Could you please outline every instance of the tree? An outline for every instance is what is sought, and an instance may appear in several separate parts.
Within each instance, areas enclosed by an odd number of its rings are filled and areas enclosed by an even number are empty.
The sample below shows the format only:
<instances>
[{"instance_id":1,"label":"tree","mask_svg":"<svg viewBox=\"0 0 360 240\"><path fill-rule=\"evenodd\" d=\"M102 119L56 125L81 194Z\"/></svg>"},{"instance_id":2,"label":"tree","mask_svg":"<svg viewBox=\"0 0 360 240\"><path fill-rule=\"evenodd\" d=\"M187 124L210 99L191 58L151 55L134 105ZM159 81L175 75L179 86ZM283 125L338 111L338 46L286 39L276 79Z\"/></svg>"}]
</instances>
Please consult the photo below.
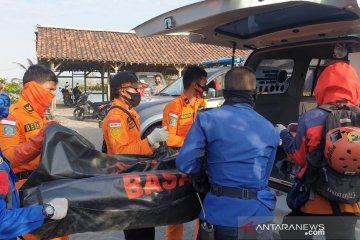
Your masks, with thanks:
<instances>
[{"instance_id":1,"label":"tree","mask_svg":"<svg viewBox=\"0 0 360 240\"><path fill-rule=\"evenodd\" d=\"M13 81L9 82L7 82L5 86L5 91L9 96L11 100L11 104L12 103L16 102L19 96L22 91L22 83ZM4 79L5 81L5 78L0 78L0 79Z\"/></svg>"},{"instance_id":2,"label":"tree","mask_svg":"<svg viewBox=\"0 0 360 240\"><path fill-rule=\"evenodd\" d=\"M27 58L28 67L27 67L24 65L20 63L14 62L13 63L24 69L26 71L28 68L29 67L34 64L31 60L32 59Z\"/></svg>"}]
</instances>

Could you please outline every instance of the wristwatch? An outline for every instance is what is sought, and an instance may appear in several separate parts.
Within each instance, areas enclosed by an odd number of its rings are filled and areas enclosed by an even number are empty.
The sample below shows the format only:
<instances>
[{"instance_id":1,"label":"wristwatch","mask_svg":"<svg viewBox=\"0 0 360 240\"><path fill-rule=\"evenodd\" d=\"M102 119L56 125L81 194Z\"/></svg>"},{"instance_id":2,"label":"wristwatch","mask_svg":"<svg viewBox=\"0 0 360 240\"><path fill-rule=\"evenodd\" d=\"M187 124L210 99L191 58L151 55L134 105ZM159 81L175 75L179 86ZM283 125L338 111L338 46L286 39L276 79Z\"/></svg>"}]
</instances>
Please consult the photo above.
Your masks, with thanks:
<instances>
[{"instance_id":1,"label":"wristwatch","mask_svg":"<svg viewBox=\"0 0 360 240\"><path fill-rule=\"evenodd\" d=\"M50 204L44 204L43 207L43 214L46 220L47 219L51 219L54 215L55 212L55 208Z\"/></svg>"}]
</instances>

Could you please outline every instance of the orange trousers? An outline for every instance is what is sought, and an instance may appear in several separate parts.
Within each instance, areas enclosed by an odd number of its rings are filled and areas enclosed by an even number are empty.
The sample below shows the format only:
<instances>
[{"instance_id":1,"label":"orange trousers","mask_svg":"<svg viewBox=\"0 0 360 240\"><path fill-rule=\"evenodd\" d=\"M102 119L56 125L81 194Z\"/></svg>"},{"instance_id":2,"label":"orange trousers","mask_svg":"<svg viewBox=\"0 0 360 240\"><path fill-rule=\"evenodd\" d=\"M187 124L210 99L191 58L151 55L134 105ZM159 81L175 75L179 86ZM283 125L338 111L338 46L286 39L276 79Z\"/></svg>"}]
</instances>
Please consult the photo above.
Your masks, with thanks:
<instances>
[{"instance_id":1,"label":"orange trousers","mask_svg":"<svg viewBox=\"0 0 360 240\"><path fill-rule=\"evenodd\" d=\"M25 234L21 236L26 240L38 240L41 239L35 236L36 235L29 234ZM25 183L26 179L23 179L19 180L19 181L15 183L16 188L19 190L21 186ZM69 240L69 236L62 236L64 237L54 238L51 240Z\"/></svg>"},{"instance_id":2,"label":"orange trousers","mask_svg":"<svg viewBox=\"0 0 360 240\"><path fill-rule=\"evenodd\" d=\"M167 225L166 228L166 240L183 240L183 224L176 224L172 225ZM200 223L199 219L195 219L196 223L194 236L194 240L196 240L199 229L199 225Z\"/></svg>"}]
</instances>

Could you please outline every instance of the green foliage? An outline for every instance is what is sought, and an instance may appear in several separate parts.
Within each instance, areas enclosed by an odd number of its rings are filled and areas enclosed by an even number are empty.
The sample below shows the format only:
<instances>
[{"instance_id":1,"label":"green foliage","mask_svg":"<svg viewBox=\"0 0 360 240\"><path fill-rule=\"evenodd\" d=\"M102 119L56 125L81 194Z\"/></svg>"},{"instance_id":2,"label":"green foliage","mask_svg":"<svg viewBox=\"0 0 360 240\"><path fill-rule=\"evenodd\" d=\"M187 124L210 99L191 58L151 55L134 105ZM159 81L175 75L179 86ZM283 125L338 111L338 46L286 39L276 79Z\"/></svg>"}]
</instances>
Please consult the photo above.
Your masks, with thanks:
<instances>
[{"instance_id":1,"label":"green foliage","mask_svg":"<svg viewBox=\"0 0 360 240\"><path fill-rule=\"evenodd\" d=\"M100 91L102 90L102 86L101 83L98 83L94 85L88 85L86 86L86 90L91 92L92 91ZM104 87L105 93L107 88L108 87L106 83L105 82ZM84 85L79 85L80 89L84 89Z\"/></svg>"},{"instance_id":2,"label":"green foliage","mask_svg":"<svg viewBox=\"0 0 360 240\"><path fill-rule=\"evenodd\" d=\"M16 102L19 96L22 91L22 83L14 82L7 82L5 86L5 92L10 96L11 102L12 103Z\"/></svg>"}]
</instances>

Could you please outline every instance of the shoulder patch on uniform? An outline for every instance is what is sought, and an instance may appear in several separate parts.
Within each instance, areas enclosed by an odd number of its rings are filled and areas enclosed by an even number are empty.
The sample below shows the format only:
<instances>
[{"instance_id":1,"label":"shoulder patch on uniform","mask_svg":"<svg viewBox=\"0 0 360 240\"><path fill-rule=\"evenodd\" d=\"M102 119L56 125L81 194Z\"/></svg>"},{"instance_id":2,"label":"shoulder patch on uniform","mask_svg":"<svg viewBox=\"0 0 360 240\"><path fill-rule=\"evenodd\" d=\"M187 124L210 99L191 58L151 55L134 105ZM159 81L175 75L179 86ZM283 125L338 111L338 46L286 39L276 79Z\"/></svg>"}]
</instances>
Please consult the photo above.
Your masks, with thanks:
<instances>
[{"instance_id":1,"label":"shoulder patch on uniform","mask_svg":"<svg viewBox=\"0 0 360 240\"><path fill-rule=\"evenodd\" d=\"M1 120L1 124L8 125L10 125L15 126L16 124L16 119L12 117L6 117L8 118L4 118Z\"/></svg>"},{"instance_id":2,"label":"shoulder patch on uniform","mask_svg":"<svg viewBox=\"0 0 360 240\"><path fill-rule=\"evenodd\" d=\"M4 163L3 162L3 159L0 155L0 164Z\"/></svg>"},{"instance_id":3,"label":"shoulder patch on uniform","mask_svg":"<svg viewBox=\"0 0 360 240\"><path fill-rule=\"evenodd\" d=\"M2 170L0 170L0 195L6 195L8 194L10 189L8 175L6 171Z\"/></svg>"},{"instance_id":4,"label":"shoulder patch on uniform","mask_svg":"<svg viewBox=\"0 0 360 240\"><path fill-rule=\"evenodd\" d=\"M122 126L121 123L120 119L115 119L117 120L109 120L109 127L112 128L121 127Z\"/></svg>"},{"instance_id":5,"label":"shoulder patch on uniform","mask_svg":"<svg viewBox=\"0 0 360 240\"><path fill-rule=\"evenodd\" d=\"M23 106L26 111L29 112L33 112L34 110L32 106L28 103Z\"/></svg>"},{"instance_id":6,"label":"shoulder patch on uniform","mask_svg":"<svg viewBox=\"0 0 360 240\"><path fill-rule=\"evenodd\" d=\"M41 129L40 123L38 122L32 122L34 123L25 124L24 127L25 132L28 132L33 131L37 129Z\"/></svg>"},{"instance_id":7,"label":"shoulder patch on uniform","mask_svg":"<svg viewBox=\"0 0 360 240\"><path fill-rule=\"evenodd\" d=\"M121 137L122 133L122 128L120 127L113 127L109 129L111 138L115 139L119 139Z\"/></svg>"},{"instance_id":8,"label":"shoulder patch on uniform","mask_svg":"<svg viewBox=\"0 0 360 240\"><path fill-rule=\"evenodd\" d=\"M10 125L7 125L3 127L3 131L4 135L10 137L14 135L15 135L16 131L14 126Z\"/></svg>"},{"instance_id":9,"label":"shoulder patch on uniform","mask_svg":"<svg viewBox=\"0 0 360 240\"><path fill-rule=\"evenodd\" d=\"M177 123L177 119L173 117L170 117L169 120L169 124L171 127L175 127Z\"/></svg>"}]
</instances>

